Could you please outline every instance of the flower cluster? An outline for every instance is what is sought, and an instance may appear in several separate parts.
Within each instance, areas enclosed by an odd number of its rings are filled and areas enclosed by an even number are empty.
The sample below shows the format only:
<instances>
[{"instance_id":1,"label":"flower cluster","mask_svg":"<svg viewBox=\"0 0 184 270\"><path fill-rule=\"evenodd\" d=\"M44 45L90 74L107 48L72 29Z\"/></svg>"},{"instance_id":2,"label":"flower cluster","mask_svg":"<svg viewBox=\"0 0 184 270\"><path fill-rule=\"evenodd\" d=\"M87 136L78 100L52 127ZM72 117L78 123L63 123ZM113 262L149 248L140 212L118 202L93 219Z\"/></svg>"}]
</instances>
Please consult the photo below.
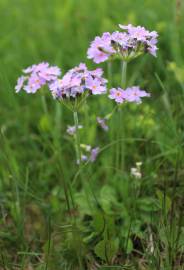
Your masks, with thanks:
<instances>
[{"instance_id":1,"label":"flower cluster","mask_svg":"<svg viewBox=\"0 0 184 270\"><path fill-rule=\"evenodd\" d=\"M94 63L100 63L114 57L118 57L124 60L128 61L136 57L145 52L147 52L156 57L157 46L156 48L158 33L155 31L150 32L143 27L139 26L135 27L130 24L127 26L119 25L123 32L116 31L112 33L106 32L100 37L98 36L92 41L87 53L89 59L93 59Z\"/></svg>"},{"instance_id":2,"label":"flower cluster","mask_svg":"<svg viewBox=\"0 0 184 270\"><path fill-rule=\"evenodd\" d=\"M143 90L142 90L137 86L131 86L133 87L128 87L128 88L124 90L120 88L112 88L110 91L109 98L114 100L118 103L120 104L124 102L132 102L139 103L143 102L141 100L142 97L149 97L150 95L150 94Z\"/></svg>"},{"instance_id":3,"label":"flower cluster","mask_svg":"<svg viewBox=\"0 0 184 270\"><path fill-rule=\"evenodd\" d=\"M88 145L82 144L80 145L82 150L83 150L83 153L81 155L81 162L85 162L89 161L90 162L94 162L96 159L100 151L100 148L98 146L93 148L91 145ZM79 161L76 162L79 164Z\"/></svg>"},{"instance_id":4,"label":"flower cluster","mask_svg":"<svg viewBox=\"0 0 184 270\"><path fill-rule=\"evenodd\" d=\"M68 126L66 131L70 136L74 136L76 145L76 149L77 163L84 161L94 162L100 150L99 147L92 148L91 146L86 146L82 148L82 154L80 154L80 141L78 138L77 129L81 129L82 125L78 125L78 119L77 112L81 105L89 95L97 95L107 93L107 81L103 76L103 71L100 67L94 70L88 70L87 66L83 63L71 69L62 77L60 68L56 66L51 66L46 62L42 62L36 65L33 65L23 70L23 76L19 77L15 88L17 93L22 89L28 93L35 93L44 86L46 85L52 94L53 98L63 102L64 105L73 111L75 126ZM94 63L99 63L116 58L120 59L125 63L146 52L150 53L151 55L156 56L157 48L157 39L158 35L156 31L150 32L143 27L139 26L135 27L130 24L126 26L120 24L121 31L116 31L112 33L106 32L101 35L103 36L98 36L92 41L87 53L89 59L93 59ZM111 88L107 96L111 99L115 100L116 103L120 104L127 102L142 103L141 97L150 97L150 94L136 86L132 86L125 89L117 88ZM107 121L115 110L114 110L104 118L97 117L97 123L103 130L108 131ZM136 175L137 172L135 168L132 168L132 174ZM126 69L123 69L123 77L126 77Z\"/></svg>"},{"instance_id":5,"label":"flower cluster","mask_svg":"<svg viewBox=\"0 0 184 270\"><path fill-rule=\"evenodd\" d=\"M23 70L24 76L22 76L19 78L18 79L16 87L15 86L16 92L18 92L22 89L26 91L28 93L35 93L43 86L52 82L56 80L59 75L61 75L61 70L56 66L49 66L49 64L45 62L43 62L36 65L33 65Z\"/></svg>"},{"instance_id":6,"label":"flower cluster","mask_svg":"<svg viewBox=\"0 0 184 270\"><path fill-rule=\"evenodd\" d=\"M130 170L132 176L136 178L136 179L140 179L142 176L141 170L142 162L136 162L136 167L131 168L131 172Z\"/></svg>"},{"instance_id":7,"label":"flower cluster","mask_svg":"<svg viewBox=\"0 0 184 270\"><path fill-rule=\"evenodd\" d=\"M77 127L68 125L67 128L66 132L67 132L68 135L73 136L76 134L76 128ZM84 127L82 125L78 125L78 129L82 129Z\"/></svg>"},{"instance_id":8,"label":"flower cluster","mask_svg":"<svg viewBox=\"0 0 184 270\"><path fill-rule=\"evenodd\" d=\"M64 75L62 79L58 79L49 85L49 88L54 98L61 100L64 98L74 98L81 95L82 94L87 91L88 94L94 94L92 95L102 94L106 92L106 86L107 80L102 77L103 73L102 69L98 68L92 71L88 70L85 64L81 63L80 65L70 70Z\"/></svg>"}]
</instances>

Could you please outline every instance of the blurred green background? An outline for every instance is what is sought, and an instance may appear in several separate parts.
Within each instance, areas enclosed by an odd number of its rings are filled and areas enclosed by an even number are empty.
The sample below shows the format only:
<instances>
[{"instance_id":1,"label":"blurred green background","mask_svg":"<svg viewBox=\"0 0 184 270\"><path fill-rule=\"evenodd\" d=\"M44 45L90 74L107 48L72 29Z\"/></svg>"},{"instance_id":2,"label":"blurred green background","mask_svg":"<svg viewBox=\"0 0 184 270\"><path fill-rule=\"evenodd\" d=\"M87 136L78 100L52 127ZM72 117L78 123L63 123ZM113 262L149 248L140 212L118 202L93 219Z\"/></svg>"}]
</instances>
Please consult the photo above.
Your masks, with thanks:
<instances>
[{"instance_id":1,"label":"blurred green background","mask_svg":"<svg viewBox=\"0 0 184 270\"><path fill-rule=\"evenodd\" d=\"M74 151L72 142L65 133L67 125L73 122L70 112L51 98L50 93L46 94L47 108L43 103L40 95L28 95L23 92L15 94L14 88L23 68L42 61L47 61L51 64L60 66L63 73L81 62L86 62L89 68L97 67L86 56L89 45L96 35L101 35L102 32L119 30L118 23L127 24L142 25L151 31L155 30L159 32L158 55L157 59L147 55L134 61L128 68L128 85L137 84L151 92L152 97L141 106L127 106L124 123L127 138L134 138L127 142L125 160L125 176L137 161L142 161L146 179L144 189L147 195L155 193L155 184L162 188L167 181L169 187L176 169L180 179L183 177L184 108L183 104L184 100L184 2L177 0L47 0L0 0L0 132L0 248L9 265L20 262L20 256L17 252L28 250L41 252L47 243L48 217L52 216L52 222L56 225L62 223L65 206L63 191L62 179L71 179L76 171ZM118 124L116 116L111 120L109 133L105 134L97 128L95 120L97 115L104 116L112 109L111 104L106 105L106 98L92 98L86 110L87 115L81 110L80 121L86 128L81 133L82 142L103 147L114 141L114 131L118 129ZM96 163L89 166L86 173L86 179L91 179L96 193L105 184L114 186L117 177L122 178L123 173L115 176L112 168L114 147L108 147L102 153ZM113 85L116 86L120 81L120 64L116 61L113 66ZM183 191L178 183L177 195L181 197ZM102 64L105 73L108 77L106 64Z\"/></svg>"}]
</instances>

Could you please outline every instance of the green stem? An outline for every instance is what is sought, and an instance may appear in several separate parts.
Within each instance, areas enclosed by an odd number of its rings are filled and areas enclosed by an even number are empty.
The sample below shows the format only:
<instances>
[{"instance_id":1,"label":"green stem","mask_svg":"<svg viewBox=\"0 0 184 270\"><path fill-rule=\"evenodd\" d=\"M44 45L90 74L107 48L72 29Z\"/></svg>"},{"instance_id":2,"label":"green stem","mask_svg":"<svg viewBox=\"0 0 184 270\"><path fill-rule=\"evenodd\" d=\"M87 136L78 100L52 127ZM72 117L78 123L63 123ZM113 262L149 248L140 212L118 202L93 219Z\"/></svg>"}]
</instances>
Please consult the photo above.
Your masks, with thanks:
<instances>
[{"instance_id":1,"label":"green stem","mask_svg":"<svg viewBox=\"0 0 184 270\"><path fill-rule=\"evenodd\" d=\"M125 141L120 139L125 137L124 119L124 112L123 108L120 108L119 127L120 125L120 135L119 137L120 141L119 145L120 151L120 169L124 170L125 164ZM127 63L128 62L124 61L122 63L122 69L121 78L122 88L125 89L126 89L126 85L127 69Z\"/></svg>"},{"instance_id":2,"label":"green stem","mask_svg":"<svg viewBox=\"0 0 184 270\"><path fill-rule=\"evenodd\" d=\"M107 68L108 78L109 88L111 88L112 84L112 61L108 61L107 64Z\"/></svg>"},{"instance_id":3,"label":"green stem","mask_svg":"<svg viewBox=\"0 0 184 270\"><path fill-rule=\"evenodd\" d=\"M126 80L127 66L127 62L126 61L122 61L122 72L121 79L122 87L125 88L126 88Z\"/></svg>"},{"instance_id":4,"label":"green stem","mask_svg":"<svg viewBox=\"0 0 184 270\"><path fill-rule=\"evenodd\" d=\"M68 190L67 188L68 188L66 183L64 179L63 181L63 185L65 197L67 206L68 213L71 215L70 198L69 200Z\"/></svg>"},{"instance_id":5,"label":"green stem","mask_svg":"<svg viewBox=\"0 0 184 270\"><path fill-rule=\"evenodd\" d=\"M115 146L116 148L115 155L116 153L115 158L115 165L118 170L120 166L119 163L120 165L120 159L119 161L120 157L121 141L120 142L121 134L121 120L120 122L121 118L120 120L121 113L120 108L118 108L117 121L119 123L119 127L116 133L116 141L118 142Z\"/></svg>"},{"instance_id":6,"label":"green stem","mask_svg":"<svg viewBox=\"0 0 184 270\"><path fill-rule=\"evenodd\" d=\"M80 140L78 126L78 115L77 111L74 111L73 113L75 128L75 144L76 154L77 164L79 164L80 166L81 160L80 145Z\"/></svg>"},{"instance_id":7,"label":"green stem","mask_svg":"<svg viewBox=\"0 0 184 270\"><path fill-rule=\"evenodd\" d=\"M45 114L48 114L48 111L46 99L44 93L42 93L41 98L41 100L43 108Z\"/></svg>"},{"instance_id":8,"label":"green stem","mask_svg":"<svg viewBox=\"0 0 184 270\"><path fill-rule=\"evenodd\" d=\"M79 125L78 120L78 113L76 109L75 111L74 109L73 114L75 129L75 136L74 134L75 142L76 156L77 164L79 164L79 169L81 165L81 161L80 144L80 140L78 126ZM80 244L80 239L78 234L80 233L78 230L76 218L75 214L74 212L74 216L72 218L72 224L74 228L73 232L73 238L76 243L79 242L79 246ZM77 248L76 252L78 260L79 267L80 267L79 269L83 270L83 258L82 260L81 250L83 249L79 248L80 249ZM68 189L71 200L71 201L73 205L74 211L75 209L75 204L73 190L71 183L68 184Z\"/></svg>"}]
</instances>

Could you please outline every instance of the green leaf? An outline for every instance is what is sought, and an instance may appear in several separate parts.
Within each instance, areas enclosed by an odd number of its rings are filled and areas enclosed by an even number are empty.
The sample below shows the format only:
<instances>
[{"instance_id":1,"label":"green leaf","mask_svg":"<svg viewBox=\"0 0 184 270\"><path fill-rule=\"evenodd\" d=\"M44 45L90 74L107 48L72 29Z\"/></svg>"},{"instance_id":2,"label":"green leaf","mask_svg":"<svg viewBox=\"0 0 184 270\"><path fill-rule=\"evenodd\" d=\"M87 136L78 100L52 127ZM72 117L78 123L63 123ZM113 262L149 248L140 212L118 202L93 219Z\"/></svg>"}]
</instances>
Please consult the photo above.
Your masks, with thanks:
<instances>
[{"instance_id":1,"label":"green leaf","mask_svg":"<svg viewBox=\"0 0 184 270\"><path fill-rule=\"evenodd\" d=\"M112 211L111 209L113 204L116 204L117 202L116 194L113 188L107 185L106 185L101 189L100 196L100 200L102 207L103 208L105 212L110 214Z\"/></svg>"},{"instance_id":2,"label":"green leaf","mask_svg":"<svg viewBox=\"0 0 184 270\"><path fill-rule=\"evenodd\" d=\"M83 215L92 215L92 212L90 207L89 204L88 199L87 201L86 196L84 192L80 192L82 193L78 193L75 195L75 199L78 206L79 206L80 212Z\"/></svg>"},{"instance_id":3,"label":"green leaf","mask_svg":"<svg viewBox=\"0 0 184 270\"><path fill-rule=\"evenodd\" d=\"M129 237L127 245L127 251L126 249L127 254L130 254L132 252L133 248L133 244L131 239Z\"/></svg>"},{"instance_id":4,"label":"green leaf","mask_svg":"<svg viewBox=\"0 0 184 270\"><path fill-rule=\"evenodd\" d=\"M108 263L109 261L110 263L112 259L116 254L118 250L119 246L119 239L117 238L109 240L103 240L98 243L95 247L95 254L103 260Z\"/></svg>"},{"instance_id":5,"label":"green leaf","mask_svg":"<svg viewBox=\"0 0 184 270\"><path fill-rule=\"evenodd\" d=\"M150 197L152 198L148 197L143 197L145 198L141 198L137 200L137 202L139 209L145 211L145 212L149 212L158 211L159 209L158 204L158 200L154 198Z\"/></svg>"},{"instance_id":6,"label":"green leaf","mask_svg":"<svg viewBox=\"0 0 184 270\"><path fill-rule=\"evenodd\" d=\"M171 208L171 200L167 195L163 194L164 193L159 190L157 190L156 193L158 197L159 201L159 204L160 208L165 210L166 212L167 214L168 212Z\"/></svg>"},{"instance_id":7,"label":"green leaf","mask_svg":"<svg viewBox=\"0 0 184 270\"><path fill-rule=\"evenodd\" d=\"M94 239L99 235L95 232L92 232L91 234L83 238L83 242L87 244L88 244L92 243L90 242L93 241L93 239Z\"/></svg>"},{"instance_id":8,"label":"green leaf","mask_svg":"<svg viewBox=\"0 0 184 270\"><path fill-rule=\"evenodd\" d=\"M51 123L49 117L45 114L43 115L42 116L39 121L39 127L41 131L46 132L50 130L51 128Z\"/></svg>"},{"instance_id":9,"label":"green leaf","mask_svg":"<svg viewBox=\"0 0 184 270\"><path fill-rule=\"evenodd\" d=\"M95 230L95 231L99 232L103 232L102 231L105 227L105 222L102 212L98 212L100 211L96 212L95 212L93 216L93 220L92 224Z\"/></svg>"}]
</instances>

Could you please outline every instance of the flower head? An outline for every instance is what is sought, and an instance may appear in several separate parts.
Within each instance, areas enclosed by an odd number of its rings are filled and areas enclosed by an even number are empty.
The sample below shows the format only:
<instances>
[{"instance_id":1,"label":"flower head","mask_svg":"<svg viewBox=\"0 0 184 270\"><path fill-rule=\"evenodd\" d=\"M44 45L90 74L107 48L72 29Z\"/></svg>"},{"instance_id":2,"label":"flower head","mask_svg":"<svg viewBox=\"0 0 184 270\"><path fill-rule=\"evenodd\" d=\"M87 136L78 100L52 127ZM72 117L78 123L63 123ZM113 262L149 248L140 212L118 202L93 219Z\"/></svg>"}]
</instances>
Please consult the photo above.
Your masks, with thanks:
<instances>
[{"instance_id":1,"label":"flower head","mask_svg":"<svg viewBox=\"0 0 184 270\"><path fill-rule=\"evenodd\" d=\"M155 31L150 32L143 27L139 26L136 26L136 27L130 24L127 26L126 26L119 24L119 27L124 30L125 30L136 49L139 53L139 51L143 53L144 51L148 52L154 56L156 57L156 53L157 49L158 49L156 45L157 43L158 33Z\"/></svg>"},{"instance_id":2,"label":"flower head","mask_svg":"<svg viewBox=\"0 0 184 270\"><path fill-rule=\"evenodd\" d=\"M74 126L69 126L68 124L66 132L71 136L74 136L76 132L76 127ZM84 127L82 125L78 125L78 129L82 129Z\"/></svg>"},{"instance_id":3,"label":"flower head","mask_svg":"<svg viewBox=\"0 0 184 270\"><path fill-rule=\"evenodd\" d=\"M61 73L60 69L56 66L49 66L49 64L44 62L43 62L36 65L33 65L23 70L24 76L22 76L18 78L16 88L15 86L16 92L18 92L22 89L23 89L28 93L34 93L38 90L43 86L48 83L50 83L54 81Z\"/></svg>"},{"instance_id":4,"label":"flower head","mask_svg":"<svg viewBox=\"0 0 184 270\"><path fill-rule=\"evenodd\" d=\"M118 89L112 88L110 91L109 99L114 99L116 102L121 104L122 103L126 101L127 102L131 102L140 103L142 102L141 98L144 97L149 97L150 95L150 94L143 90L142 90L137 86L131 86L133 87L129 87L125 90L124 90L120 88L116 88Z\"/></svg>"},{"instance_id":5,"label":"flower head","mask_svg":"<svg viewBox=\"0 0 184 270\"><path fill-rule=\"evenodd\" d=\"M141 98L144 97L150 97L150 94L143 90L142 90L137 86L132 86L134 87L130 87L125 90L126 100L126 101L131 102L140 103L142 102Z\"/></svg>"},{"instance_id":6,"label":"flower head","mask_svg":"<svg viewBox=\"0 0 184 270\"><path fill-rule=\"evenodd\" d=\"M86 161L90 162L94 162L96 159L100 151L100 148L98 147L91 148L93 147L90 145L81 144L80 146L82 151L81 158L81 162L85 162ZM76 162L79 164L79 161Z\"/></svg>"},{"instance_id":7,"label":"flower head","mask_svg":"<svg viewBox=\"0 0 184 270\"><path fill-rule=\"evenodd\" d=\"M132 176L136 178L136 179L140 179L142 176L141 170L142 162L136 162L136 167L131 168L130 172Z\"/></svg>"},{"instance_id":8,"label":"flower head","mask_svg":"<svg viewBox=\"0 0 184 270\"><path fill-rule=\"evenodd\" d=\"M138 168L131 168L131 175L136 178L139 179L143 176L142 175L140 171L139 172Z\"/></svg>"},{"instance_id":9,"label":"flower head","mask_svg":"<svg viewBox=\"0 0 184 270\"><path fill-rule=\"evenodd\" d=\"M99 153L100 149L99 147L94 147L96 148L92 148L91 153L89 159L91 162L94 162L96 159Z\"/></svg>"},{"instance_id":10,"label":"flower head","mask_svg":"<svg viewBox=\"0 0 184 270\"><path fill-rule=\"evenodd\" d=\"M97 36L91 43L87 53L88 58L93 60L97 64L105 61L109 59L114 57L118 57L124 60L130 60L136 57L145 52L147 52L155 56L156 56L157 46L156 48L157 39L158 35L156 31L150 32L143 27L139 26L135 27L130 24L126 26L120 24L119 26L124 32L116 31L112 33L106 32L101 37Z\"/></svg>"},{"instance_id":11,"label":"flower head","mask_svg":"<svg viewBox=\"0 0 184 270\"><path fill-rule=\"evenodd\" d=\"M85 64L81 63L79 66L75 67L67 72L63 77L62 79L57 79L50 84L49 88L54 98L60 99L61 100L65 98L75 98L80 95L84 93L96 95L97 94L102 94L106 92L106 86L107 80L102 77L103 72L102 69L91 70L93 71L88 70Z\"/></svg>"}]
</instances>

